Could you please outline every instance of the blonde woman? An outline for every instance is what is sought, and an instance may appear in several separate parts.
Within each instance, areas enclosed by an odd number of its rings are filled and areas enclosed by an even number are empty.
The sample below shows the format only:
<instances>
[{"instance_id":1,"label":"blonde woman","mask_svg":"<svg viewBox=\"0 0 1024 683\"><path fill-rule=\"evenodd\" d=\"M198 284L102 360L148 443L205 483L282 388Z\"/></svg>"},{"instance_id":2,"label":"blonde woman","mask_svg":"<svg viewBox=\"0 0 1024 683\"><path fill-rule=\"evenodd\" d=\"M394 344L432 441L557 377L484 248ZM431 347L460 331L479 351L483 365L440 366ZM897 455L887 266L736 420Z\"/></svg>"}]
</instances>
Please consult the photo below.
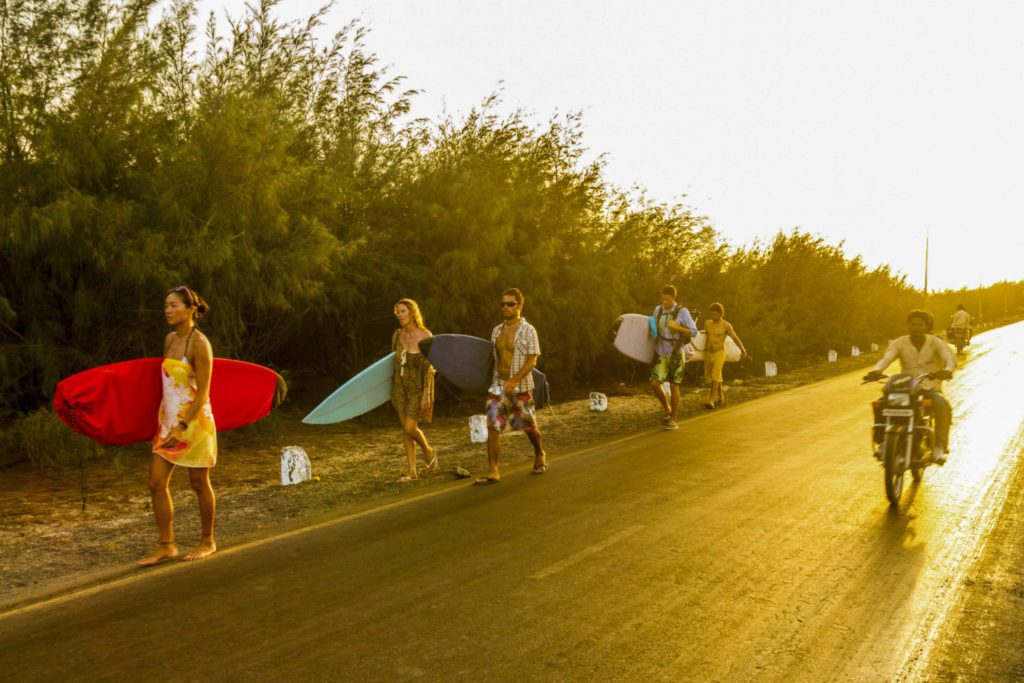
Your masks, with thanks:
<instances>
[{"instance_id":1,"label":"blonde woman","mask_svg":"<svg viewBox=\"0 0 1024 683\"><path fill-rule=\"evenodd\" d=\"M438 465L437 456L434 449L429 446L423 433L419 428L419 423L429 423L432 418L434 395L433 368L420 352L418 344L424 339L432 336L431 332L425 327L420 309L414 300L403 298L394 305L394 313L401 327L393 334L392 349L396 355L391 402L398 414L403 430L403 442L408 461L408 472L397 480L403 484L418 479L417 467L416 444L422 449L427 472L437 471Z\"/></svg>"}]
</instances>

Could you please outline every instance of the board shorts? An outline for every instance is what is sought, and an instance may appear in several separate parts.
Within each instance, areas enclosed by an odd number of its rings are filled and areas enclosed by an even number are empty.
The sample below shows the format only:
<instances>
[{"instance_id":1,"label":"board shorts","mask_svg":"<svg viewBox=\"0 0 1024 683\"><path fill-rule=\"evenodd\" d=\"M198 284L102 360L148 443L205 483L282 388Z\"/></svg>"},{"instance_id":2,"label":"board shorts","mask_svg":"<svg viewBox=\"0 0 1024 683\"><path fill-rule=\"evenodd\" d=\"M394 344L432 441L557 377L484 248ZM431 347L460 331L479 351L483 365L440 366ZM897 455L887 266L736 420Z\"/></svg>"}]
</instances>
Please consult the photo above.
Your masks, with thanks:
<instances>
[{"instance_id":1,"label":"board shorts","mask_svg":"<svg viewBox=\"0 0 1024 683\"><path fill-rule=\"evenodd\" d=\"M683 379L683 373L685 361L682 354L665 357L661 356L657 357L652 365L650 376L650 381L655 382L662 383L667 381L673 384L680 384Z\"/></svg>"},{"instance_id":2,"label":"board shorts","mask_svg":"<svg viewBox=\"0 0 1024 683\"><path fill-rule=\"evenodd\" d=\"M726 358L726 352L724 348L706 355L706 361L708 368L708 374L712 382L723 382L723 369Z\"/></svg>"},{"instance_id":3,"label":"board shorts","mask_svg":"<svg viewBox=\"0 0 1024 683\"><path fill-rule=\"evenodd\" d=\"M501 433L507 423L511 430L533 431L537 429L536 410L532 392L526 392L517 394L503 394L499 396L490 396L487 401L486 412L489 427Z\"/></svg>"}]
</instances>

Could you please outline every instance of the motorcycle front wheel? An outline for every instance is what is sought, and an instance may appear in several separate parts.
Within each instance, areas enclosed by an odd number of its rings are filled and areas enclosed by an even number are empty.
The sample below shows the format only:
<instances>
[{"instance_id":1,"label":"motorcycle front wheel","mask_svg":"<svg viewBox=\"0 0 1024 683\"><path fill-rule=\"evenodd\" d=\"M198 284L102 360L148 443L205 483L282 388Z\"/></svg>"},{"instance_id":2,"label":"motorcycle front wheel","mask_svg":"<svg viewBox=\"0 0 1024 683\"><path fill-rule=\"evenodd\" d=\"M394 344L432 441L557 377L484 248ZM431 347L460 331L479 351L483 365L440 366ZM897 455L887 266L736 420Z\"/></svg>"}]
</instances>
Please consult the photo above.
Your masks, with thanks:
<instances>
[{"instance_id":1,"label":"motorcycle front wheel","mask_svg":"<svg viewBox=\"0 0 1024 683\"><path fill-rule=\"evenodd\" d=\"M902 493L904 472L901 466L902 455L905 448L905 437L901 435L897 437L894 435L886 439L884 458L884 479L886 495L891 505L897 506Z\"/></svg>"}]
</instances>

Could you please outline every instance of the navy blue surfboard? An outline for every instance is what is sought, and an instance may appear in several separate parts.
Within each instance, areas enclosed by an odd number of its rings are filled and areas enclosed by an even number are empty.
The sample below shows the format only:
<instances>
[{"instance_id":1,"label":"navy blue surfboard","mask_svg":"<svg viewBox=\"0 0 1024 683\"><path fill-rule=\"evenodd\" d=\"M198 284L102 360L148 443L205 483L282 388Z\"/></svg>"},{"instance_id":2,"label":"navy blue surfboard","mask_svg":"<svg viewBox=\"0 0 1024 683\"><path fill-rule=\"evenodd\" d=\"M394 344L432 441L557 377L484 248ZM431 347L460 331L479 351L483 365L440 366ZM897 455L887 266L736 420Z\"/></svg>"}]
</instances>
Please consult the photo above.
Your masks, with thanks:
<instances>
[{"instance_id":1,"label":"navy blue surfboard","mask_svg":"<svg viewBox=\"0 0 1024 683\"><path fill-rule=\"evenodd\" d=\"M440 334L424 339L419 343L420 351L440 375L465 393L480 395L487 394L493 374L493 345L489 340L461 334ZM538 409L549 404L548 384L545 375L535 368L532 372L535 384L534 395L535 404Z\"/></svg>"}]
</instances>

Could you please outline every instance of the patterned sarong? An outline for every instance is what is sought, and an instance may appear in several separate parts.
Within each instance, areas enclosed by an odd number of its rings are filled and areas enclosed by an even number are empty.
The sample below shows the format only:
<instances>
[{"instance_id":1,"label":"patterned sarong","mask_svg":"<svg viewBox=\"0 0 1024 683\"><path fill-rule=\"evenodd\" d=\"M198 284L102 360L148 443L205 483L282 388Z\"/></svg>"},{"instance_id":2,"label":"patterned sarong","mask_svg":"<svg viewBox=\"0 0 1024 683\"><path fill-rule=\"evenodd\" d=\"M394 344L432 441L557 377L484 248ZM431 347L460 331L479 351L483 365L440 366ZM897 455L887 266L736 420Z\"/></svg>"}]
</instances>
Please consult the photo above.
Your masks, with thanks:
<instances>
[{"instance_id":1,"label":"patterned sarong","mask_svg":"<svg viewBox=\"0 0 1024 683\"><path fill-rule=\"evenodd\" d=\"M172 464L188 467L215 467L217 456L216 429L208 396L201 412L194 417L181 439L174 445L168 448L160 448L171 431L186 415L195 398L197 391L195 372L190 363L166 357L162 365L163 397L159 411L159 428L152 442L153 451Z\"/></svg>"}]
</instances>

